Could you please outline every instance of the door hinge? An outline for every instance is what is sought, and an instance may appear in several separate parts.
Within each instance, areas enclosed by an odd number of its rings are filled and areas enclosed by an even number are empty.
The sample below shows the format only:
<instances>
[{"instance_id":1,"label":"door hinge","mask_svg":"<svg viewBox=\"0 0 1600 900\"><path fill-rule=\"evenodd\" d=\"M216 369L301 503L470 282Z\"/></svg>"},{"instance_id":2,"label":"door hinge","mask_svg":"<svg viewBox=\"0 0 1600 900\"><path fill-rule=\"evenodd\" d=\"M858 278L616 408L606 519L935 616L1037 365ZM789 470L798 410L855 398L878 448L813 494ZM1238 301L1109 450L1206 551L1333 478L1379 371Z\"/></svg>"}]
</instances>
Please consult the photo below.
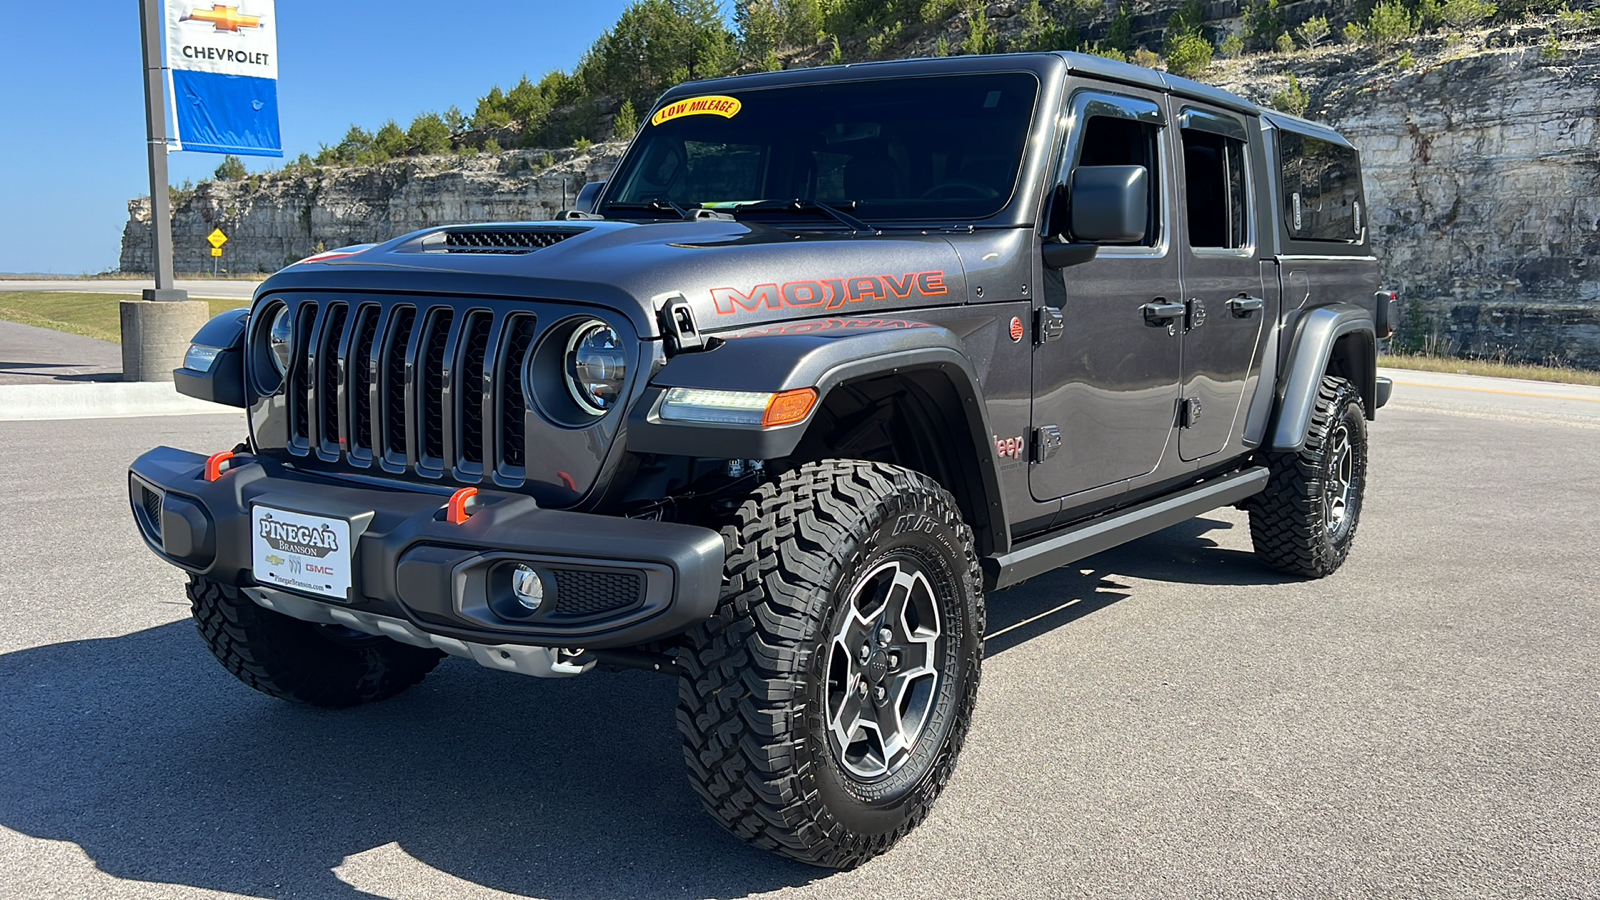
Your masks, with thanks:
<instances>
[{"instance_id":1,"label":"door hinge","mask_svg":"<svg viewBox=\"0 0 1600 900\"><path fill-rule=\"evenodd\" d=\"M1191 397L1180 400L1178 411L1178 427L1183 428L1193 427L1200 420L1203 410L1200 399Z\"/></svg>"},{"instance_id":2,"label":"door hinge","mask_svg":"<svg viewBox=\"0 0 1600 900\"><path fill-rule=\"evenodd\" d=\"M1035 429L1033 433L1030 451L1030 463L1040 463L1054 456L1060 448L1062 443L1061 427L1053 425L1047 425Z\"/></svg>"},{"instance_id":3,"label":"door hinge","mask_svg":"<svg viewBox=\"0 0 1600 900\"><path fill-rule=\"evenodd\" d=\"M1198 298L1192 298L1187 303L1187 311L1185 325L1185 331L1193 330L1202 326L1206 319L1206 312L1203 302Z\"/></svg>"},{"instance_id":4,"label":"door hinge","mask_svg":"<svg viewBox=\"0 0 1600 900\"><path fill-rule=\"evenodd\" d=\"M1048 307L1042 307L1036 311L1035 344L1043 344L1061 337L1064 332L1064 313L1059 309Z\"/></svg>"}]
</instances>

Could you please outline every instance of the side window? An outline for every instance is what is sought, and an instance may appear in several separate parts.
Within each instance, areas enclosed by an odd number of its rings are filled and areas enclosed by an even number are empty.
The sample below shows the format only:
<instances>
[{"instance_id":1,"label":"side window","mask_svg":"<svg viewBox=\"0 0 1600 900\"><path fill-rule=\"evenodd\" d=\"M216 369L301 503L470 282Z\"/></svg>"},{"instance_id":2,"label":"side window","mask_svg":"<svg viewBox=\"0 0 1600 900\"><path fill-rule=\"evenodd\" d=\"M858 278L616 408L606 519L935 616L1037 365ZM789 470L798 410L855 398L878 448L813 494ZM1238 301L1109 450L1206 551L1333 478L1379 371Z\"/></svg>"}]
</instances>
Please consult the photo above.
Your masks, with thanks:
<instances>
[{"instance_id":1,"label":"side window","mask_svg":"<svg viewBox=\"0 0 1600 900\"><path fill-rule=\"evenodd\" d=\"M1364 228L1358 154L1353 148L1280 129L1278 133L1283 187L1284 219L1289 235L1296 240L1356 242L1362 240Z\"/></svg>"},{"instance_id":2,"label":"side window","mask_svg":"<svg viewBox=\"0 0 1600 900\"><path fill-rule=\"evenodd\" d=\"M1130 246L1155 246L1161 238L1161 181L1158 149L1160 137L1160 126L1154 122L1092 114L1087 117L1079 146L1077 166L1140 166L1148 171L1150 191L1150 205L1149 228L1143 240L1131 242ZM1059 221L1068 222L1071 218L1064 216Z\"/></svg>"},{"instance_id":3,"label":"side window","mask_svg":"<svg viewBox=\"0 0 1600 900\"><path fill-rule=\"evenodd\" d=\"M1181 131L1184 162L1184 174L1189 242L1191 247L1237 249L1250 244L1248 185L1246 175L1246 145L1242 140L1201 130L1185 128Z\"/></svg>"}]
</instances>

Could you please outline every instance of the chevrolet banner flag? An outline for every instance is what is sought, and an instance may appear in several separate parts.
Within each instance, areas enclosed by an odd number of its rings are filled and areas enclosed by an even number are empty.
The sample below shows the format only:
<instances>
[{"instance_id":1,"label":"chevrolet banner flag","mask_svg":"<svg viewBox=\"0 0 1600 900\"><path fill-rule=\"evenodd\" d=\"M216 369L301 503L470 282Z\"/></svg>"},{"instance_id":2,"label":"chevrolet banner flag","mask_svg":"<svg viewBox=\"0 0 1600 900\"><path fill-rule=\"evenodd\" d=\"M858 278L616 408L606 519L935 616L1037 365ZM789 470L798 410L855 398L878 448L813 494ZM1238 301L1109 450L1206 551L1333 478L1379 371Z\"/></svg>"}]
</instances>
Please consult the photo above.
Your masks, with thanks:
<instances>
[{"instance_id":1,"label":"chevrolet banner flag","mask_svg":"<svg viewBox=\"0 0 1600 900\"><path fill-rule=\"evenodd\" d=\"M224 2L197 2L193 0L166 0L167 63L171 71L176 139L181 150L282 157L276 85L278 67L274 0L228 0Z\"/></svg>"}]
</instances>

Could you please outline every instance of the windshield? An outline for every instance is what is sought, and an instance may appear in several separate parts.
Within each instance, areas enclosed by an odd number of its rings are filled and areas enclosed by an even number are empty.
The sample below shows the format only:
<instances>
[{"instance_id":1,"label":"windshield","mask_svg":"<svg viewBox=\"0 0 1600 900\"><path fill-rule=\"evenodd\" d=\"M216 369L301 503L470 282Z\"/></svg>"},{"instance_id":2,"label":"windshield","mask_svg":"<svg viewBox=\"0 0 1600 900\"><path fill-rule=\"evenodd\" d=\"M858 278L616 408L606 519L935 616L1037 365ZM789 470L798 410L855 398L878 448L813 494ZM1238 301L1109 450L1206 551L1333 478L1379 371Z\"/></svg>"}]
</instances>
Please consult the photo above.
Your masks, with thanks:
<instances>
[{"instance_id":1,"label":"windshield","mask_svg":"<svg viewBox=\"0 0 1600 900\"><path fill-rule=\"evenodd\" d=\"M988 73L793 86L684 97L657 109L621 165L599 213L614 218L666 215L697 206L754 214L761 210L742 207L768 200L766 213L797 214L794 205L774 209L775 201L814 201L874 222L899 219L971 219L987 217L1003 209L1013 193L1038 89L1036 76L1026 73ZM838 225L818 215L817 224Z\"/></svg>"}]
</instances>

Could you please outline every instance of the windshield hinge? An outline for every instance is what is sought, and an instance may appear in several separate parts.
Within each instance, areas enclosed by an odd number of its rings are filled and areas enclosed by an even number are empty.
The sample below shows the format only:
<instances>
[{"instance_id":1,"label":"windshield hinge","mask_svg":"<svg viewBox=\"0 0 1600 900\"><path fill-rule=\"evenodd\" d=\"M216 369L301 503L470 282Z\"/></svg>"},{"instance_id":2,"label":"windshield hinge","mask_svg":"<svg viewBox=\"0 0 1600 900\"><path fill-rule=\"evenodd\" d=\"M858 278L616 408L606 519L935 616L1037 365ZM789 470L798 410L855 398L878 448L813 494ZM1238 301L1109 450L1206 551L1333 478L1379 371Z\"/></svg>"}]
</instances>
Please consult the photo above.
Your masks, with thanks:
<instances>
[{"instance_id":1,"label":"windshield hinge","mask_svg":"<svg viewBox=\"0 0 1600 900\"><path fill-rule=\"evenodd\" d=\"M706 349L706 340L699 331L692 305L680 294L666 295L658 314L658 322L666 343L666 350L668 357L683 352L691 352Z\"/></svg>"}]
</instances>

